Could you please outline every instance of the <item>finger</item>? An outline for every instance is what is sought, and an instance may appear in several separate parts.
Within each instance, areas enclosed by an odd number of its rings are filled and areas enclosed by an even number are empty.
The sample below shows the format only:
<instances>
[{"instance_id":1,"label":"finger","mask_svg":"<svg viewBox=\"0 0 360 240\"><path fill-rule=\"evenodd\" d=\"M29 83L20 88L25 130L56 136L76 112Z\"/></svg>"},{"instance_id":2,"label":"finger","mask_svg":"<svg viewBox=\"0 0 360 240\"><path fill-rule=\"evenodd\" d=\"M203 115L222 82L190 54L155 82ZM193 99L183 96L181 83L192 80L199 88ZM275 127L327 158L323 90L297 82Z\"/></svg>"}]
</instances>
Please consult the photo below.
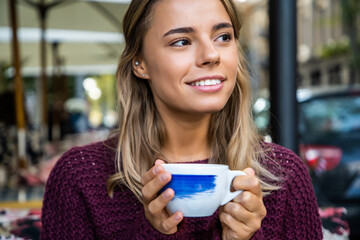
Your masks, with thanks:
<instances>
[{"instance_id":1,"label":"finger","mask_svg":"<svg viewBox=\"0 0 360 240\"><path fill-rule=\"evenodd\" d=\"M224 206L224 211L231 214L233 217L240 221L246 221L252 218L258 219L262 220L266 215L267 212L262 200L262 199L247 191L241 194L232 202L230 202Z\"/></svg>"},{"instance_id":2,"label":"finger","mask_svg":"<svg viewBox=\"0 0 360 240\"><path fill-rule=\"evenodd\" d=\"M256 210L259 206L263 204L262 199L261 197L256 195L251 192L247 191L243 191L242 193L237 196L232 200L233 202L242 204L245 208L252 212Z\"/></svg>"},{"instance_id":3,"label":"finger","mask_svg":"<svg viewBox=\"0 0 360 240\"><path fill-rule=\"evenodd\" d=\"M258 217L263 218L265 217L267 213L266 208L263 202L262 196L257 196L252 193L248 191L245 191L243 192L235 198L233 200L234 203L236 203L240 204L247 210L251 212L256 213Z\"/></svg>"},{"instance_id":4,"label":"finger","mask_svg":"<svg viewBox=\"0 0 360 240\"><path fill-rule=\"evenodd\" d=\"M171 189L166 189L165 191L152 201L148 204L148 210L150 213L154 215L159 214L163 211L167 204L174 196L174 191Z\"/></svg>"},{"instance_id":5,"label":"finger","mask_svg":"<svg viewBox=\"0 0 360 240\"><path fill-rule=\"evenodd\" d=\"M165 164L165 162L164 161L160 159L156 159L155 163L153 164L156 165Z\"/></svg>"},{"instance_id":6,"label":"finger","mask_svg":"<svg viewBox=\"0 0 360 240\"><path fill-rule=\"evenodd\" d=\"M224 206L223 211L224 212L230 215L235 219L240 222L243 222L245 225L246 223L246 222L251 220L251 218L254 218L253 214L240 204L239 203L229 202Z\"/></svg>"},{"instance_id":7,"label":"finger","mask_svg":"<svg viewBox=\"0 0 360 240\"><path fill-rule=\"evenodd\" d=\"M177 225L181 222L183 218L183 214L181 212L177 212L171 216L167 219L163 221L162 220L161 227L163 229L164 234L172 234L176 232L177 230Z\"/></svg>"},{"instance_id":8,"label":"finger","mask_svg":"<svg viewBox=\"0 0 360 240\"><path fill-rule=\"evenodd\" d=\"M171 179L171 174L167 172L162 172L154 178L145 185L143 186L142 191L143 198L145 202L150 202L157 197L158 193Z\"/></svg>"},{"instance_id":9,"label":"finger","mask_svg":"<svg viewBox=\"0 0 360 240\"><path fill-rule=\"evenodd\" d=\"M142 176L141 181L142 185L144 185L148 183L150 181L156 176L160 173L164 171L164 168L160 165L165 163L164 162L163 160L157 159L155 162L154 166L149 170Z\"/></svg>"},{"instance_id":10,"label":"finger","mask_svg":"<svg viewBox=\"0 0 360 240\"><path fill-rule=\"evenodd\" d=\"M219 218L222 224L225 224L228 228L226 232L224 233L226 234L225 239L243 239L247 238L250 234L251 231L248 226L243 223L238 221L235 219L229 214L225 212L223 212L219 214Z\"/></svg>"},{"instance_id":11,"label":"finger","mask_svg":"<svg viewBox=\"0 0 360 240\"><path fill-rule=\"evenodd\" d=\"M241 175L243 176L238 176L234 178L232 185L232 187L236 190L240 190L249 191L253 193L258 196L262 196L262 192L261 188L260 181L255 175ZM251 173L252 169L250 170L247 171ZM244 171L244 173L246 169L247 170L246 168Z\"/></svg>"},{"instance_id":12,"label":"finger","mask_svg":"<svg viewBox=\"0 0 360 240\"><path fill-rule=\"evenodd\" d=\"M255 171L251 168L247 168L243 170L244 173L249 176L255 176Z\"/></svg>"}]
</instances>

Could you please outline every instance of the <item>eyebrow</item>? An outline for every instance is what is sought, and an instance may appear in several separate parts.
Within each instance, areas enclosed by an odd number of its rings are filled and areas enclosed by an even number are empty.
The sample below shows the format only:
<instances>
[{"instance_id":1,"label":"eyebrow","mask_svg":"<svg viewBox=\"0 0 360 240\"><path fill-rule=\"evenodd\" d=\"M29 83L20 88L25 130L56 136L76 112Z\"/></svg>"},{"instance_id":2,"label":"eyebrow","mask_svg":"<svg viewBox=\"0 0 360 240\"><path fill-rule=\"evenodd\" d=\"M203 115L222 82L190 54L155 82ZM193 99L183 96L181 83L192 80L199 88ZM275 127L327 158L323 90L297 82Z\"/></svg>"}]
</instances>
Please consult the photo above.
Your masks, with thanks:
<instances>
[{"instance_id":1,"label":"eyebrow","mask_svg":"<svg viewBox=\"0 0 360 240\"><path fill-rule=\"evenodd\" d=\"M190 27L180 27L182 28L178 28L172 29L167 32L162 36L165 37L171 34L182 33L191 33L195 32L194 28ZM232 24L228 23L221 23L214 25L212 29L214 31L216 31L220 29L227 28L233 28Z\"/></svg>"},{"instance_id":2,"label":"eyebrow","mask_svg":"<svg viewBox=\"0 0 360 240\"><path fill-rule=\"evenodd\" d=\"M162 36L165 37L171 34L180 33L191 33L196 31L193 28L189 27L181 27L183 28L179 28L173 29L167 32Z\"/></svg>"},{"instance_id":3,"label":"eyebrow","mask_svg":"<svg viewBox=\"0 0 360 240\"><path fill-rule=\"evenodd\" d=\"M233 28L232 24L228 23L221 23L214 25L212 30L215 31L225 28Z\"/></svg>"}]
</instances>

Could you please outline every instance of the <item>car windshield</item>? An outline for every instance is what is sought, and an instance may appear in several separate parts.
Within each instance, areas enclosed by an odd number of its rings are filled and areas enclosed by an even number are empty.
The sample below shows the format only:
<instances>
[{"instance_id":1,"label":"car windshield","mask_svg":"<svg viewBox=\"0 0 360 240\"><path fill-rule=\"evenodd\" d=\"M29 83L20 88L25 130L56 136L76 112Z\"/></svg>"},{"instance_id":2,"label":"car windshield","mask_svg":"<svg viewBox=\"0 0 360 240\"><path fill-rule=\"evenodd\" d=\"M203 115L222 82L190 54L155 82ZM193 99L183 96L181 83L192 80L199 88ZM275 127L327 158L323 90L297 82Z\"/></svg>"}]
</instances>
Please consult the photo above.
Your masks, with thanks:
<instances>
[{"instance_id":1,"label":"car windshield","mask_svg":"<svg viewBox=\"0 0 360 240\"><path fill-rule=\"evenodd\" d=\"M299 128L300 138L303 143L312 144L322 144L339 146L342 148L351 148L359 146L360 138L360 96L341 96L321 98L315 98L309 101L301 103L299 111L300 116Z\"/></svg>"}]
</instances>

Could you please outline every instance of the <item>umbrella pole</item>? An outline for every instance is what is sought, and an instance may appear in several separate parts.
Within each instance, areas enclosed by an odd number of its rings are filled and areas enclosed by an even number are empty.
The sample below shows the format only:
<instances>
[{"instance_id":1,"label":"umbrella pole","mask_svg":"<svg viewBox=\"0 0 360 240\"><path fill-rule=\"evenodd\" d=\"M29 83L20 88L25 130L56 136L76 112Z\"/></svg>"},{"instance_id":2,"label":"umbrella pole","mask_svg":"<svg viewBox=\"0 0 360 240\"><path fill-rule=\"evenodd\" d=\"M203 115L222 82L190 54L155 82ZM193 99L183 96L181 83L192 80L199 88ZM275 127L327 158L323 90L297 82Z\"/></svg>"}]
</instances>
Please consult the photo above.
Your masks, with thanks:
<instances>
[{"instance_id":1,"label":"umbrella pole","mask_svg":"<svg viewBox=\"0 0 360 240\"><path fill-rule=\"evenodd\" d=\"M40 0L36 3L30 0L24 0L29 6L34 8L37 10L39 17L41 34L40 43L40 63L41 67L40 72L40 99L39 97L40 105L40 130L41 136L45 138L49 136L48 121L49 108L48 97L48 86L46 68L46 23L47 13L51 8L56 6L69 0L63 0L53 1L47 5L44 0Z\"/></svg>"},{"instance_id":2,"label":"umbrella pole","mask_svg":"<svg viewBox=\"0 0 360 240\"><path fill-rule=\"evenodd\" d=\"M9 0L10 15L10 19L12 30L12 48L13 62L15 70L15 100L16 114L16 118L18 137L18 165L17 163L18 168L26 168L26 135L25 124L24 101L24 96L23 98L24 89L21 74L20 58L17 34L17 22L16 1L14 0Z\"/></svg>"}]
</instances>

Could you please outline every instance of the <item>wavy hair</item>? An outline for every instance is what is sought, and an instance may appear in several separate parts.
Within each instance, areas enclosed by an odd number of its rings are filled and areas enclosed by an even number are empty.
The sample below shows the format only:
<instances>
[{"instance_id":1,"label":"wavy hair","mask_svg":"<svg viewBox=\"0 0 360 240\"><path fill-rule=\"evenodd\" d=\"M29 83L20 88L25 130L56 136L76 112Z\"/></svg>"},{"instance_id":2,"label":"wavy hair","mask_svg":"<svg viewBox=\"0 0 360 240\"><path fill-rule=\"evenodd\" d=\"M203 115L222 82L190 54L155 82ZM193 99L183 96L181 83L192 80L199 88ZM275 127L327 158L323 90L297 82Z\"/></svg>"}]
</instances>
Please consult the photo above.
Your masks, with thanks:
<instances>
[{"instance_id":1,"label":"wavy hair","mask_svg":"<svg viewBox=\"0 0 360 240\"><path fill-rule=\"evenodd\" d=\"M119 125L117 133L118 140L116 162L116 173L108 178L107 185L109 195L112 196L116 186L125 185L142 201L141 192L142 187L141 176L153 166L155 159L162 156L161 147L165 139L165 127L155 105L149 83L135 76L132 67L133 59L142 53L143 39L151 23L151 12L154 6L159 0L133 0L130 4L123 21L123 31L125 39L125 48L121 56L117 71L117 89ZM279 188L278 184L279 179L259 163L267 157L262 140L254 124L251 112L252 91L245 60L242 53L239 41L237 41L239 53L238 68L235 87L228 101L222 110L212 115L210 123L209 138L212 148L212 154L209 161L213 163L226 164L232 169L243 169L247 167L252 167L260 178L263 194L266 195ZM232 0L220 0L230 17L234 30L235 38L239 40L241 25L241 17L237 7Z\"/></svg>"}]
</instances>

